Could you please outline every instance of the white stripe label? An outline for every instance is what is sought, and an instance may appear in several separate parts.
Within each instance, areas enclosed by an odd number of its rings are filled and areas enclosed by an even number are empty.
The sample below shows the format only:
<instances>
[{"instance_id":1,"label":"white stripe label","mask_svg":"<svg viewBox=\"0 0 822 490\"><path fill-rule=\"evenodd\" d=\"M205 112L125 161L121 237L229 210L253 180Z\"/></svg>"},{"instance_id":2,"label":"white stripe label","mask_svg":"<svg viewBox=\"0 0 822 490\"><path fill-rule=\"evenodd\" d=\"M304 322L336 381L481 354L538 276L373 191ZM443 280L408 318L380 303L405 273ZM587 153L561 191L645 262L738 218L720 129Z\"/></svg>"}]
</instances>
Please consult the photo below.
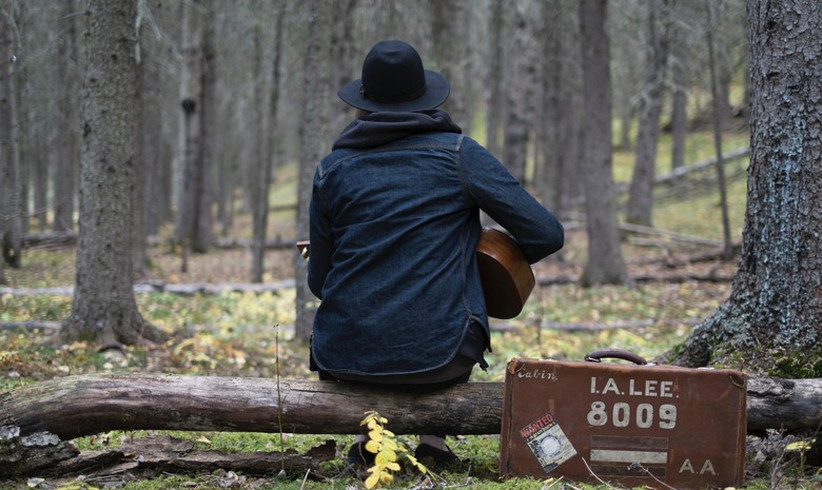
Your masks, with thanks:
<instances>
[{"instance_id":1,"label":"white stripe label","mask_svg":"<svg viewBox=\"0 0 822 490\"><path fill-rule=\"evenodd\" d=\"M598 449L591 449L590 460L594 462L627 463L660 464L666 464L668 453L664 451L644 451L622 450Z\"/></svg>"}]
</instances>

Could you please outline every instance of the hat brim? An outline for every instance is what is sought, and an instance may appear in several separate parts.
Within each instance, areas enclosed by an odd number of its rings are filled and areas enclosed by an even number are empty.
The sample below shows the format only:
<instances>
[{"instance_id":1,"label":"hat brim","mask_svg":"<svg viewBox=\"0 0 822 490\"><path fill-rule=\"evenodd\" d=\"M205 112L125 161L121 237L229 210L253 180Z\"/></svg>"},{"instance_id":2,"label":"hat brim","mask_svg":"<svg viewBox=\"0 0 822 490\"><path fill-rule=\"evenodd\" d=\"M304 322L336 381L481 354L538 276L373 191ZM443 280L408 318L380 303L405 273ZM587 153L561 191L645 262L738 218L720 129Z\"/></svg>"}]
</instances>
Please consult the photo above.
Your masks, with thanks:
<instances>
[{"instance_id":1,"label":"hat brim","mask_svg":"<svg viewBox=\"0 0 822 490\"><path fill-rule=\"evenodd\" d=\"M426 86L426 92L420 97L412 100L393 103L379 102L363 96L361 92L362 80L358 79L351 82L342 87L337 93L340 98L350 106L370 112L410 112L434 109L446 101L450 93L450 84L443 75L435 71L425 70Z\"/></svg>"}]
</instances>

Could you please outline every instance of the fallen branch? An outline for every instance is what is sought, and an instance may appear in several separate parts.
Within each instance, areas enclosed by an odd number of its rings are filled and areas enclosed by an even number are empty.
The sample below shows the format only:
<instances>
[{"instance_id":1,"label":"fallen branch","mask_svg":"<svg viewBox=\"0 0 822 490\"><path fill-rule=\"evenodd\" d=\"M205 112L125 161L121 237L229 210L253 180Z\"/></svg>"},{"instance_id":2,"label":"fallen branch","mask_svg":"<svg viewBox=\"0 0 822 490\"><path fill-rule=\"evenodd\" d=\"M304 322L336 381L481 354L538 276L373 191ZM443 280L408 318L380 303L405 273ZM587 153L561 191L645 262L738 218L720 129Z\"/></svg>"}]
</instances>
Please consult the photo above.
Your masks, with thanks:
<instances>
[{"instance_id":1,"label":"fallen branch","mask_svg":"<svg viewBox=\"0 0 822 490\"><path fill-rule=\"evenodd\" d=\"M61 327L61 323L59 322L28 320L30 321L12 322L0 322L0 329L5 330L15 330L19 329L28 331L41 330L51 333L58 331Z\"/></svg>"},{"instance_id":2,"label":"fallen branch","mask_svg":"<svg viewBox=\"0 0 822 490\"><path fill-rule=\"evenodd\" d=\"M164 435L147 435L124 443L115 449L105 450L79 451L72 445L53 436L51 441L42 437L34 443L29 441L11 446L16 441L0 440L0 449L13 449L15 457L3 459L0 451L0 461L6 464L0 465L0 477L32 475L47 476L64 476L74 474L85 474L90 481L128 472L150 470L174 473L187 472L211 472L222 469L256 475L271 474L281 470L291 474L301 474L318 467L320 463L334 459L336 451L335 441L330 439L302 454L292 449L281 451L229 452L214 450L194 450L194 442Z\"/></svg>"},{"instance_id":3,"label":"fallen branch","mask_svg":"<svg viewBox=\"0 0 822 490\"><path fill-rule=\"evenodd\" d=\"M35 248L52 248L72 246L76 244L77 236L74 232L52 232L50 233L28 234L24 236L23 242L26 247Z\"/></svg>"},{"instance_id":4,"label":"fallen branch","mask_svg":"<svg viewBox=\"0 0 822 490\"><path fill-rule=\"evenodd\" d=\"M653 282L670 283L674 284L693 281L698 282L709 282L714 283L729 282L733 280L734 275L715 272L710 272L702 274L693 273L689 273L669 272L671 273L635 274L630 276L630 280L636 283L649 283ZM570 275L544 275L536 278L536 283L541 286L573 284L577 283L580 279L576 276Z\"/></svg>"},{"instance_id":5,"label":"fallen branch","mask_svg":"<svg viewBox=\"0 0 822 490\"><path fill-rule=\"evenodd\" d=\"M670 240L691 244L703 245L713 247L718 247L722 245L722 241L713 239L689 235L671 231L650 227L627 223L619 223L618 226L620 230L643 234L663 237Z\"/></svg>"},{"instance_id":6,"label":"fallen branch","mask_svg":"<svg viewBox=\"0 0 822 490\"><path fill-rule=\"evenodd\" d=\"M591 332L607 330L624 329L638 329L654 327L686 325L691 326L697 325L700 321L692 319L645 319L641 320L623 320L606 323L588 322L552 322L546 321L541 323L541 328L560 330L568 332Z\"/></svg>"},{"instance_id":7,"label":"fallen branch","mask_svg":"<svg viewBox=\"0 0 822 490\"><path fill-rule=\"evenodd\" d=\"M200 283L178 284L154 283L139 283L134 285L134 292L138 294L143 293L164 293L190 296L198 294L209 295L214 295L228 292L251 293L270 293L295 287L295 279L286 279L280 281L268 283L228 283L216 284ZM64 287L38 288L16 288L0 287L0 295L19 296L45 295L66 296L73 296L73 287L68 286Z\"/></svg>"},{"instance_id":8,"label":"fallen branch","mask_svg":"<svg viewBox=\"0 0 822 490\"><path fill-rule=\"evenodd\" d=\"M723 248L717 248L701 252L686 255L682 254L673 255L667 253L660 256L648 257L642 257L630 260L626 260L626 264L631 265L645 265L662 263L670 267L676 267L688 264L694 264L702 262L712 262L725 261L725 252ZM738 242L731 245L733 256L738 254L741 248L741 243ZM664 250L667 247L661 246Z\"/></svg>"}]
</instances>

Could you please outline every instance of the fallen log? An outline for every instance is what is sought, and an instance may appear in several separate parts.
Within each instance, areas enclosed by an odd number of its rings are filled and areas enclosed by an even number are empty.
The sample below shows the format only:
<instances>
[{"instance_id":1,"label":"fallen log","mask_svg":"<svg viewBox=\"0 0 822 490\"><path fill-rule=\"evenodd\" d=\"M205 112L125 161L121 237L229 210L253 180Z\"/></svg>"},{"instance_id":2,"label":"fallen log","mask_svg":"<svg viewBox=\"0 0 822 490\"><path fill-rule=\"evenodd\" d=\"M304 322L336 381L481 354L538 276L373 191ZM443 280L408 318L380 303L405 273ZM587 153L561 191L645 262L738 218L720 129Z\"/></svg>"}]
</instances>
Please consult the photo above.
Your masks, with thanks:
<instances>
[{"instance_id":1,"label":"fallen log","mask_svg":"<svg viewBox=\"0 0 822 490\"><path fill-rule=\"evenodd\" d=\"M179 284L151 283L138 283L133 286L134 294L155 293L166 293L184 296L203 295L215 295L230 292L263 294L261 293L273 293L295 287L295 279L285 279L279 281L267 283L225 283L215 284L201 283ZM73 285L63 287L35 288L18 288L0 287L0 295L19 296L48 295L63 296L71 296L74 292Z\"/></svg>"},{"instance_id":2,"label":"fallen log","mask_svg":"<svg viewBox=\"0 0 822 490\"><path fill-rule=\"evenodd\" d=\"M768 429L783 429L789 431L798 431L805 430L818 431L822 425L822 379L818 378L798 379L785 379L765 377L756 377L750 376L747 382L747 427L749 433L758 432Z\"/></svg>"},{"instance_id":3,"label":"fallen log","mask_svg":"<svg viewBox=\"0 0 822 490\"><path fill-rule=\"evenodd\" d=\"M40 382L0 394L0 439L5 428L16 427L20 436L42 432L53 434L64 440L112 430L151 430L218 431L321 434L357 434L364 411L375 410L389 419L389 428L396 433L490 434L499 432L501 412L502 383L470 383L427 394L399 393L346 383L250 378L148 374L104 374L70 376Z\"/></svg>"},{"instance_id":4,"label":"fallen log","mask_svg":"<svg viewBox=\"0 0 822 490\"><path fill-rule=\"evenodd\" d=\"M150 441L146 447L81 453L67 440L114 430L160 430L332 434L357 433L364 411L375 410L388 418L390 427L395 433L499 434L501 423L502 383L469 383L428 394L401 393L345 383L271 379L147 374L75 375L37 383L0 394L0 476L35 474L68 474L93 468L101 474L145 468L167 471L193 471L229 467L251 473L267 473L278 467L294 469L310 468L335 456L333 440L305 454L226 454L216 451L192 451L188 446L178 450L168 441L159 443L160 451L151 451L158 441ZM818 430L822 422L822 379L782 379L752 376L748 378L747 401L747 432L760 433L767 429L784 429L789 431Z\"/></svg>"},{"instance_id":5,"label":"fallen log","mask_svg":"<svg viewBox=\"0 0 822 490\"><path fill-rule=\"evenodd\" d=\"M395 433L498 434L501 422L502 383L469 383L426 394L409 394L344 383L277 379L149 374L94 374L51 379L0 394L0 440L10 433L20 437L38 433L51 433L64 440L112 430L134 430L138 429L323 434L351 434L357 432L364 412L374 409L389 419L389 426ZM816 429L822 424L822 379L784 379L753 376L748 378L747 421L749 433L771 428L791 430Z\"/></svg>"}]
</instances>

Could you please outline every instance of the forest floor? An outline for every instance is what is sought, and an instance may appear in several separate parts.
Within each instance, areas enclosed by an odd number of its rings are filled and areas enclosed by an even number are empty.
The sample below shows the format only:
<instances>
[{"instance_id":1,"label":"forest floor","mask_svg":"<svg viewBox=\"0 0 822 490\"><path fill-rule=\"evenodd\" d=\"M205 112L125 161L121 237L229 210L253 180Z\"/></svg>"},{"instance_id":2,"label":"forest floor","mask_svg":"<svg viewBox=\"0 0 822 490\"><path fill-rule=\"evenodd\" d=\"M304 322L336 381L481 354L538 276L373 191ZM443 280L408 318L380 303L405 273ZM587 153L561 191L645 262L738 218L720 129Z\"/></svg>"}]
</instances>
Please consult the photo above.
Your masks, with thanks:
<instances>
[{"instance_id":1,"label":"forest floor","mask_svg":"<svg viewBox=\"0 0 822 490\"><path fill-rule=\"evenodd\" d=\"M574 282L581 272L585 233L570 225L567 248L560 256L536 264L534 270L539 282L522 314L513 320L493 321L493 351L488 357L491 369L474 374L474 381L502 381L505 364L512 356L580 360L586 353L599 348L623 348L652 359L679 343L727 297L737 263L720 259L715 248L663 239L654 244L626 245L626 265L632 278L642 278L629 285L580 288ZM224 292L217 294L140 293L136 296L143 316L174 336L162 349L128 348L123 355L100 354L87 344L58 345L51 342L52 328L0 329L0 392L61 375L102 372L139 372L314 379L308 368L307 347L293 339L293 288L285 287L266 292ZM236 468L182 473L149 466L119 466L81 475L34 477L6 482L7 488L117 488L136 489L189 488L363 488L363 481L347 472L342 457L354 436L311 436L233 433L193 433L158 431L114 431L73 441L81 450L100 450L139 444L178 444L183 440L189 447L236 453L293 449L304 452L331 437L340 457L322 464L307 474L245 472ZM0 322L38 321L52 327L69 313L71 296L56 294L15 294L24 289L72 284L74 248L28 249L24 269L10 271L11 287L0 292ZM586 485L550 479L499 480L499 435L448 438L451 448L472 464L461 472L442 473L436 482L411 474L399 474L393 486L399 488L620 488L618 484ZM247 250L227 249L190 257L188 273L179 272L180 256L161 246L152 248L150 281L154 283L237 284L246 283L251 259ZM747 488L783 488L782 482L799 482L799 488L814 488L815 476L801 476L797 467L780 464L787 441L780 439L763 452L764 440L752 440L747 478ZM266 256L267 283L293 278L293 250L270 250ZM401 441L413 449L414 439L401 435Z\"/></svg>"}]
</instances>

